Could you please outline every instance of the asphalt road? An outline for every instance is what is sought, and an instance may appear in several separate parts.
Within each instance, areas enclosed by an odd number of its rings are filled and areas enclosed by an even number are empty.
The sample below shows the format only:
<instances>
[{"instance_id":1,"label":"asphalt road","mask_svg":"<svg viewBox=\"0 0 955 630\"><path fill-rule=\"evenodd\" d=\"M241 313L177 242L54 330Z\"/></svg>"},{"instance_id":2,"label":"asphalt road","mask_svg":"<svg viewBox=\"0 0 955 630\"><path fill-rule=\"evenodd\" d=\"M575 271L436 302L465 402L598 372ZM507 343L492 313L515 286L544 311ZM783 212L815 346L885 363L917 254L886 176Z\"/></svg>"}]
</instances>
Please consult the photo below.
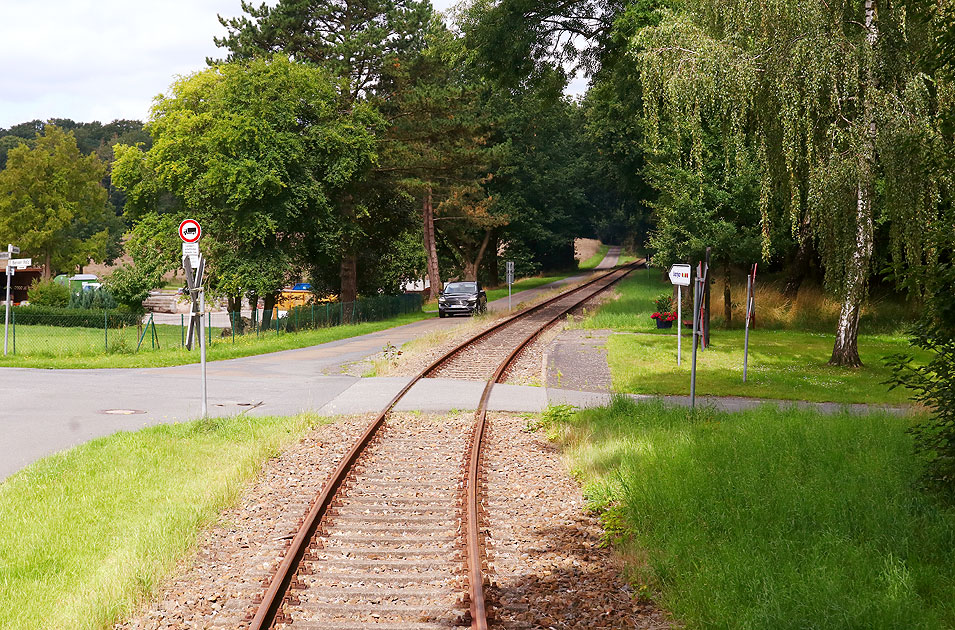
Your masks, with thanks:
<instances>
[{"instance_id":1,"label":"asphalt road","mask_svg":"<svg viewBox=\"0 0 955 630\"><path fill-rule=\"evenodd\" d=\"M78 370L49 370L18 368L0 368L0 480L39 458L118 431L192 419L201 416L200 367L198 364L165 368ZM207 366L209 415L218 416L241 413L283 415L308 411L335 414L369 410L369 405L384 404L405 382L401 379L362 379L341 374L341 367L379 352L388 343L399 346L430 331L457 325L460 319L440 319L436 317L375 333L311 347L237 359L211 362ZM434 411L475 408L479 391L474 396L458 391L461 385L448 382L415 389L407 404ZM495 409L520 411L547 405L539 388L520 388L540 391L495 398ZM515 294L514 304L578 278L569 278L544 287ZM507 309L506 298L489 303L491 310Z\"/></svg>"}]
</instances>

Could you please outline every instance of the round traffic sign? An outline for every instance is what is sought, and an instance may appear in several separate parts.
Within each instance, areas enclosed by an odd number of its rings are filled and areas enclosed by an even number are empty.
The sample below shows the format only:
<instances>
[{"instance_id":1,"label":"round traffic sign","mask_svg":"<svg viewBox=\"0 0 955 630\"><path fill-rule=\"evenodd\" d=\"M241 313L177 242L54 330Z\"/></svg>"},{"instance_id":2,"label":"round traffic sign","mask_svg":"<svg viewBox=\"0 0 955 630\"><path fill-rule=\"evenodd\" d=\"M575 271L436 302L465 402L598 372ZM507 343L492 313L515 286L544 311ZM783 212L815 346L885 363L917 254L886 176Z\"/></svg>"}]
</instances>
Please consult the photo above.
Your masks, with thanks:
<instances>
[{"instance_id":1,"label":"round traffic sign","mask_svg":"<svg viewBox=\"0 0 955 630\"><path fill-rule=\"evenodd\" d=\"M179 235L183 242L188 243L197 243L201 237L201 228L198 222L193 219L186 219L180 223L179 230Z\"/></svg>"}]
</instances>

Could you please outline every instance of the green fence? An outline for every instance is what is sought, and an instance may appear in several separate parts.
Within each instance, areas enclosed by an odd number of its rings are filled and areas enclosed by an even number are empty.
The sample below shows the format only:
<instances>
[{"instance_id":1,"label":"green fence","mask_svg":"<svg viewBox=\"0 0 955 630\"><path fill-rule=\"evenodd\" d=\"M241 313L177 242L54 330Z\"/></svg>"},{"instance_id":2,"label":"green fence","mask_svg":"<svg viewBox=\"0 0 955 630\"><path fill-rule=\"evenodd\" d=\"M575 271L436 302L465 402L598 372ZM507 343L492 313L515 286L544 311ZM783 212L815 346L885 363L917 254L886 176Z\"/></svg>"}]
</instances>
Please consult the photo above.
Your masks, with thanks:
<instances>
[{"instance_id":1,"label":"green fence","mask_svg":"<svg viewBox=\"0 0 955 630\"><path fill-rule=\"evenodd\" d=\"M114 353L127 353L185 347L190 315L181 315L172 323L156 323L152 314L144 317L116 311L102 311L29 307L14 307L11 311L9 334L9 353L18 356L43 358L54 357L87 356ZM241 317L238 313L206 315L205 327L208 344L233 343L254 337L259 338L351 323L377 321L403 314L419 312L423 303L419 295L365 297L355 302L318 304L296 307L286 312L255 310L250 317ZM0 327L4 317L0 311Z\"/></svg>"}]
</instances>

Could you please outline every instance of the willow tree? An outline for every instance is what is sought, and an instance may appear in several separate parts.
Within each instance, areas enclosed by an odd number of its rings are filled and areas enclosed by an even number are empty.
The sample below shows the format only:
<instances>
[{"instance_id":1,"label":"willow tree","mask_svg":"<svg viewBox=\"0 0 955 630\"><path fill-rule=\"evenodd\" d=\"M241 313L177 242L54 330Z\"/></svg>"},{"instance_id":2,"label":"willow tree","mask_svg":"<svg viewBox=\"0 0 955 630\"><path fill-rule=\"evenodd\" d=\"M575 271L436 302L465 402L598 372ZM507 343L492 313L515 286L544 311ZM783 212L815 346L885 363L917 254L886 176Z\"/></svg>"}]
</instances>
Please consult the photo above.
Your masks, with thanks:
<instances>
[{"instance_id":1,"label":"willow tree","mask_svg":"<svg viewBox=\"0 0 955 630\"><path fill-rule=\"evenodd\" d=\"M682 159L700 168L705 134L714 128L724 136L729 164L749 151L757 156L761 192L760 205L765 257L770 257L770 223L787 220L797 239L814 238L823 262L828 286L842 296L842 305L830 364L860 366L857 343L859 317L873 265L874 225L889 223L895 260L909 259L923 265L932 253L919 246L918 221L936 215L938 178L932 168L920 168L933 151L935 97L930 78L921 68L922 45L933 24L903 3L880 3L876 0L703 0L678 11L664 12L659 25L642 30L633 41L645 88L644 105L651 147L676 137L687 147Z\"/></svg>"}]
</instances>

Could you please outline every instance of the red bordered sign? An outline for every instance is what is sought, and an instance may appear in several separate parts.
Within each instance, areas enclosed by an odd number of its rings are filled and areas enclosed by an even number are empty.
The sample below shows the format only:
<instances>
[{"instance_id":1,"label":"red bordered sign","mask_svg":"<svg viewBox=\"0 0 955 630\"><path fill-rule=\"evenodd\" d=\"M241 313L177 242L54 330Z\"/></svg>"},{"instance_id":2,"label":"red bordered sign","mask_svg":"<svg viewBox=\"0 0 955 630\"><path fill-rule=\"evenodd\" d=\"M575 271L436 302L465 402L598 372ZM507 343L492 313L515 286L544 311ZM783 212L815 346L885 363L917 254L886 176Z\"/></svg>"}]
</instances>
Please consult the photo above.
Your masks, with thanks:
<instances>
[{"instance_id":1,"label":"red bordered sign","mask_svg":"<svg viewBox=\"0 0 955 630\"><path fill-rule=\"evenodd\" d=\"M186 219L180 223L179 230L179 236L184 243L196 243L200 240L202 233L199 223L193 219Z\"/></svg>"}]
</instances>

